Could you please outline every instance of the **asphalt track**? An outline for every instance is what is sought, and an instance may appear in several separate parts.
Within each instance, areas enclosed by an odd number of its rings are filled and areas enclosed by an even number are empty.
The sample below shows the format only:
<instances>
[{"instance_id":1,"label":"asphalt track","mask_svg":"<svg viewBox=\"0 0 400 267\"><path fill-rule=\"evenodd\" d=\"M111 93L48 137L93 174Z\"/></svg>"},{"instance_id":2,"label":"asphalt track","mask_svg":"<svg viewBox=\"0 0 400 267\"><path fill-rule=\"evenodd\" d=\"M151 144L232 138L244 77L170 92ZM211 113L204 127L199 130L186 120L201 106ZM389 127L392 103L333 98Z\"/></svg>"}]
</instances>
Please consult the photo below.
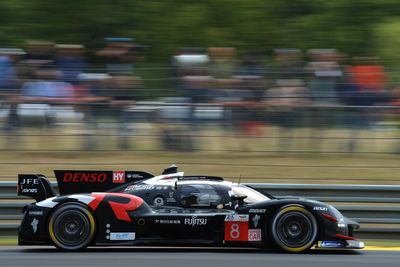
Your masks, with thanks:
<instances>
[{"instance_id":1,"label":"asphalt track","mask_svg":"<svg viewBox=\"0 0 400 267\"><path fill-rule=\"evenodd\" d=\"M211 248L175 248L143 247L128 248L124 247L102 248L90 248L84 252L71 253L58 251L49 247L44 248L12 247L0 247L0 267L17 266L31 267L38 266L48 266L55 267L72 266L76 267L81 266L134 266L191 267L210 267L214 266L221 267L247 267L258 266L301 267L306 266L310 267L349 266L353 267L362 266L372 266L376 267L391 266L400 266L400 251L375 251L371 250L355 251L312 251L306 254L288 254L270 250Z\"/></svg>"}]
</instances>

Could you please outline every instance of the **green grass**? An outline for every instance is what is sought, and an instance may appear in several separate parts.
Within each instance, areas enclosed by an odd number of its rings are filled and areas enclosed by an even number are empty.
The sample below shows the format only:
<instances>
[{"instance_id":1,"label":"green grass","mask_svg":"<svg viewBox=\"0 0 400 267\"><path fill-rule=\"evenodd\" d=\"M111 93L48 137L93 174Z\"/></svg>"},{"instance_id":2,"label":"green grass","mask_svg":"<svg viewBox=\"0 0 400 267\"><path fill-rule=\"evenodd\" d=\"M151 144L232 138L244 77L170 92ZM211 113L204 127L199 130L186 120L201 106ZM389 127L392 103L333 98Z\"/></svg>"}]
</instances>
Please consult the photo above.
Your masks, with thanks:
<instances>
[{"instance_id":1,"label":"green grass","mask_svg":"<svg viewBox=\"0 0 400 267\"><path fill-rule=\"evenodd\" d=\"M0 154L1 170L0 177L4 180L16 180L18 173L41 173L49 177L54 176L53 170L58 169L143 170L156 174L161 173L162 169L173 163L177 164L187 175L217 175L225 177L229 180L239 181L240 177L242 182L267 182L284 183L288 182L309 183L372 184L400 184L399 167L400 156L383 156L351 155L347 156L341 155L306 155L276 154L212 153L198 152L194 153L184 152L137 152L133 151L125 152L20 152L12 151Z\"/></svg>"},{"instance_id":2,"label":"green grass","mask_svg":"<svg viewBox=\"0 0 400 267\"><path fill-rule=\"evenodd\" d=\"M18 238L10 236L2 237L4 236L0 237L0 246L6 246L13 245L17 245L18 240L16 239Z\"/></svg>"},{"instance_id":3,"label":"green grass","mask_svg":"<svg viewBox=\"0 0 400 267\"><path fill-rule=\"evenodd\" d=\"M0 136L0 148L10 148L0 154L0 180L15 180L19 173L41 173L51 178L54 169L144 170L158 175L169 164L176 163L187 175L216 175L225 177L229 180L238 181L241 176L241 182L308 183L359 184L400 184L399 165L400 155L396 154L363 153L359 154L339 154L258 152L277 149L277 139L238 137L229 132L216 128L205 129L197 134L209 136L199 138L197 144L202 150L194 152L176 152L160 150L159 138L155 136L163 126L155 123L150 125L137 125L140 129L133 132L141 136L130 136L131 151L117 150L118 136L95 136L100 151L82 151L85 138L81 134L88 131L76 126L68 126L45 129L27 128L18 134L26 134L30 136ZM390 139L376 140L362 139L360 143L360 151L386 151L399 145L399 141ZM326 140L319 145L321 150L340 152L344 141L341 139L336 141ZM367 133L360 131L359 136L376 135L380 137L393 137L396 133L392 131ZM293 145L293 150L306 150L309 139L298 139ZM279 131L273 127L265 127L263 136L279 136ZM326 136L345 136L344 129L331 132L327 131ZM294 135L307 136L307 129L297 129ZM97 134L115 134L115 130L100 129ZM65 136L50 136L56 134Z\"/></svg>"},{"instance_id":4,"label":"green grass","mask_svg":"<svg viewBox=\"0 0 400 267\"><path fill-rule=\"evenodd\" d=\"M400 247L400 241L398 240L377 240L374 239L370 240L362 240L365 242L366 246L370 246L385 247Z\"/></svg>"}]
</instances>

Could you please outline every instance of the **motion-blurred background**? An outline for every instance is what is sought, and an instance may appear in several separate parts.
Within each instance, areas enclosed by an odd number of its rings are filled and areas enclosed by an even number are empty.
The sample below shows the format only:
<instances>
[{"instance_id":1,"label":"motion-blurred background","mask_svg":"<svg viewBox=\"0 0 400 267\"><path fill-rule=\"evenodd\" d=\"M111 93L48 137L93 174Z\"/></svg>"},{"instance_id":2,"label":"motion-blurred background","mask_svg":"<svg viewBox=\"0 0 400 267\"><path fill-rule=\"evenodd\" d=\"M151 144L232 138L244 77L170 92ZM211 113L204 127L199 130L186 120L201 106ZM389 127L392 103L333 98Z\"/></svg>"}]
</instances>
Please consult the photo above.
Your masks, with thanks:
<instances>
[{"instance_id":1,"label":"motion-blurred background","mask_svg":"<svg viewBox=\"0 0 400 267\"><path fill-rule=\"evenodd\" d=\"M249 182L361 184L399 184L400 122L400 2L391 0L334 0L330 1L304 0L215 0L191 1L177 0L147 1L143 0L79 1L8 0L0 2L0 170L0 180L15 180L18 173L41 173L53 178L52 169L70 169L145 170L156 174L173 162L189 174L221 175L229 179Z\"/></svg>"}]
</instances>

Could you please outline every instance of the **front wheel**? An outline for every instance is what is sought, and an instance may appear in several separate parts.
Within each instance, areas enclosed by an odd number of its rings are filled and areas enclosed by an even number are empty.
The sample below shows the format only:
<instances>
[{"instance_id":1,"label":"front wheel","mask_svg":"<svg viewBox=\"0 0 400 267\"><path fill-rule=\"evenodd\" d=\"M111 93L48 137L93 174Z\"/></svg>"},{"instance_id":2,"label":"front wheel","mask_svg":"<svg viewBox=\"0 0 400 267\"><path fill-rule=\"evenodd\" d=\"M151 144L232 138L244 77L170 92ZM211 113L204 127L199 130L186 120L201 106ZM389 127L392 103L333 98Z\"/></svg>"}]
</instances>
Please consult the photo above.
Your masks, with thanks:
<instances>
[{"instance_id":1,"label":"front wheel","mask_svg":"<svg viewBox=\"0 0 400 267\"><path fill-rule=\"evenodd\" d=\"M71 251L77 251L85 248L90 244L94 237L95 233L95 221L91 212L83 205L76 203L68 203L62 205L56 209L49 219L48 227L50 238L54 245L62 250Z\"/></svg>"},{"instance_id":2,"label":"front wheel","mask_svg":"<svg viewBox=\"0 0 400 267\"><path fill-rule=\"evenodd\" d=\"M286 206L279 210L273 219L271 226L271 232L274 242L282 249L289 252L301 252L310 249L316 241L318 229L317 223L313 215L309 211L302 207L298 206Z\"/></svg>"}]
</instances>

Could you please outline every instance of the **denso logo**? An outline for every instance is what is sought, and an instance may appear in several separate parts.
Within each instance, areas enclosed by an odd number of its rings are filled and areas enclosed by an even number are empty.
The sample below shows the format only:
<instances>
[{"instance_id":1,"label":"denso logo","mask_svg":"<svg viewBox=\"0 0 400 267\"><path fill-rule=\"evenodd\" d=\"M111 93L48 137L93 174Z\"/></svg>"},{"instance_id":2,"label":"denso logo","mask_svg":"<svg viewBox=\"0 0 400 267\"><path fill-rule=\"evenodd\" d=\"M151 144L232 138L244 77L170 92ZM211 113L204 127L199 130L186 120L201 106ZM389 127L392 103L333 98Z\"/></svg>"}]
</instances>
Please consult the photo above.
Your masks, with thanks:
<instances>
[{"instance_id":1,"label":"denso logo","mask_svg":"<svg viewBox=\"0 0 400 267\"><path fill-rule=\"evenodd\" d=\"M75 172L77 173L65 173L63 178L63 182L86 183L101 183L106 182L107 178L107 177L106 173L81 173Z\"/></svg>"},{"instance_id":2,"label":"denso logo","mask_svg":"<svg viewBox=\"0 0 400 267\"><path fill-rule=\"evenodd\" d=\"M113 174L113 183L125 183L125 171L114 171Z\"/></svg>"}]
</instances>

